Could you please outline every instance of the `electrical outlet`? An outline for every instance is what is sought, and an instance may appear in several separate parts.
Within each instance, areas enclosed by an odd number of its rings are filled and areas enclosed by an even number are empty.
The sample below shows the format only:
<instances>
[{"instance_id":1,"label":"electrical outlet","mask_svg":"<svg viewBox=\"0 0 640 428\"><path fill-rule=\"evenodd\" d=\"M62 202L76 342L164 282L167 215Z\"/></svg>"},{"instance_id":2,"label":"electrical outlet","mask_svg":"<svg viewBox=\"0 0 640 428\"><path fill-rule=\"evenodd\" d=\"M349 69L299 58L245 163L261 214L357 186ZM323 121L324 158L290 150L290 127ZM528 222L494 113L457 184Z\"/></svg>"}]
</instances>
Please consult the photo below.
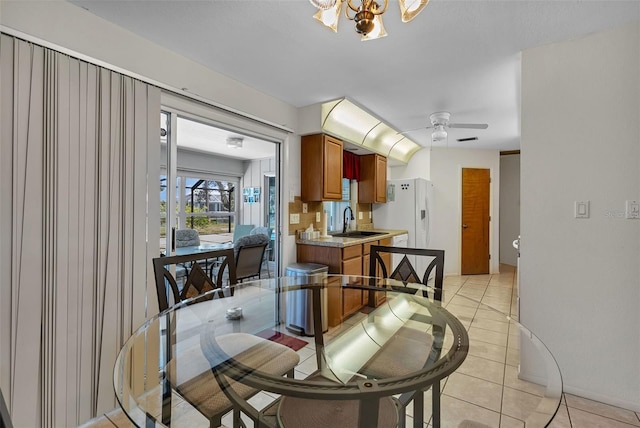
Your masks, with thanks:
<instances>
[{"instance_id":1,"label":"electrical outlet","mask_svg":"<svg viewBox=\"0 0 640 428\"><path fill-rule=\"evenodd\" d=\"M290 224L299 224L300 222L300 215L296 213L297 214L290 214Z\"/></svg>"},{"instance_id":2,"label":"electrical outlet","mask_svg":"<svg viewBox=\"0 0 640 428\"><path fill-rule=\"evenodd\" d=\"M369 219L372 219L372 212L370 211L369 210L368 215Z\"/></svg>"},{"instance_id":3,"label":"electrical outlet","mask_svg":"<svg viewBox=\"0 0 640 428\"><path fill-rule=\"evenodd\" d=\"M639 219L640 217L640 203L636 200L627 200L626 203L625 217L628 219Z\"/></svg>"},{"instance_id":4,"label":"electrical outlet","mask_svg":"<svg viewBox=\"0 0 640 428\"><path fill-rule=\"evenodd\" d=\"M359 220L362 220L363 218L363 212L359 212L358 215Z\"/></svg>"},{"instance_id":5,"label":"electrical outlet","mask_svg":"<svg viewBox=\"0 0 640 428\"><path fill-rule=\"evenodd\" d=\"M316 212L315 216L316 218L316 222L320 222L321 220L321 214L320 212Z\"/></svg>"},{"instance_id":6,"label":"electrical outlet","mask_svg":"<svg viewBox=\"0 0 640 428\"><path fill-rule=\"evenodd\" d=\"M306 203L302 203L302 213L308 213L308 204Z\"/></svg>"}]
</instances>

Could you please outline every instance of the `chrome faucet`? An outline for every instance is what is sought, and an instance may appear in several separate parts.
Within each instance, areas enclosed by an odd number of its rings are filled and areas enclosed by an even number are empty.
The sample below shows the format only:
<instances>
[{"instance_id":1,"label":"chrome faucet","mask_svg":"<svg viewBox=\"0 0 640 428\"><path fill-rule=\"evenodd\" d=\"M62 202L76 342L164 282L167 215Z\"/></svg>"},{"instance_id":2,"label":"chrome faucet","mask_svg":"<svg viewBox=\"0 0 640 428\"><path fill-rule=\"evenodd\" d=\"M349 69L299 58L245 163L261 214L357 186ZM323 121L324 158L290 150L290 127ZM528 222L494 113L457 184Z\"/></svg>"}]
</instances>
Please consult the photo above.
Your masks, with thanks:
<instances>
[{"instance_id":1,"label":"chrome faucet","mask_svg":"<svg viewBox=\"0 0 640 428\"><path fill-rule=\"evenodd\" d=\"M346 214L348 209L350 213L350 220L355 220L352 210L349 205L344 209L343 216L343 229L342 233L346 233L349 221L348 222L347 214Z\"/></svg>"}]
</instances>

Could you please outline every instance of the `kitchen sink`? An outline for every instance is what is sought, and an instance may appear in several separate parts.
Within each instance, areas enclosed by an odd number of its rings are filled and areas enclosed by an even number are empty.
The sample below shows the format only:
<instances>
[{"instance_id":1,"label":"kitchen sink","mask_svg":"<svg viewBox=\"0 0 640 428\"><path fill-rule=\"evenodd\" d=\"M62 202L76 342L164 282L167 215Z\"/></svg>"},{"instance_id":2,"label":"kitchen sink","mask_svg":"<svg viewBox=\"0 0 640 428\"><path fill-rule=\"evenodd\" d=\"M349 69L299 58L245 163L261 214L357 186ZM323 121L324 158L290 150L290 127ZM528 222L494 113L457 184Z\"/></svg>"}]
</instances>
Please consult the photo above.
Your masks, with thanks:
<instances>
[{"instance_id":1,"label":"kitchen sink","mask_svg":"<svg viewBox=\"0 0 640 428\"><path fill-rule=\"evenodd\" d=\"M380 235L384 234L380 232L366 231L348 231L350 232L333 234L330 236L335 237L347 237L360 238Z\"/></svg>"}]
</instances>

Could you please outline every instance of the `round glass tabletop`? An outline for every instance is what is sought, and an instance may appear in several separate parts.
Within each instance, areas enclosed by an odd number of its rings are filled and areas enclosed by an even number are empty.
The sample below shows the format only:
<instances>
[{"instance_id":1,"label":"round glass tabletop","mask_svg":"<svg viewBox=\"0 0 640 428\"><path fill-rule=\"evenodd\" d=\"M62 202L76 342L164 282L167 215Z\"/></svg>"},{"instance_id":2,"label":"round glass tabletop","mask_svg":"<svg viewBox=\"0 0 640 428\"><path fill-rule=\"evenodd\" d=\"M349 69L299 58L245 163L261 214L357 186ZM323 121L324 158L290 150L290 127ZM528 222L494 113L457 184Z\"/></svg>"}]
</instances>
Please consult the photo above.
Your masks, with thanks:
<instances>
[{"instance_id":1,"label":"round glass tabletop","mask_svg":"<svg viewBox=\"0 0 640 428\"><path fill-rule=\"evenodd\" d=\"M349 424L353 426L395 426L400 418L430 421L433 426L470 421L496 426L486 417L462 412L450 397L464 395L464 379L482 390L501 391L500 405L487 401L488 414L517 420L540 427L553 418L560 401L562 386L559 370L548 350L531 332L505 315L469 298L458 296L436 300L433 288L384 279L356 276L326 275L309 277L284 277L248 282L226 290L210 292L177 305L145 322L126 343L119 354L114 371L114 386L120 406L137 426L214 426L234 408L261 426L320 426ZM470 327L473 320L493 326L494 337L478 335ZM340 423L337 414L346 418ZM340 311L331 310L340 305Z\"/></svg>"}]
</instances>

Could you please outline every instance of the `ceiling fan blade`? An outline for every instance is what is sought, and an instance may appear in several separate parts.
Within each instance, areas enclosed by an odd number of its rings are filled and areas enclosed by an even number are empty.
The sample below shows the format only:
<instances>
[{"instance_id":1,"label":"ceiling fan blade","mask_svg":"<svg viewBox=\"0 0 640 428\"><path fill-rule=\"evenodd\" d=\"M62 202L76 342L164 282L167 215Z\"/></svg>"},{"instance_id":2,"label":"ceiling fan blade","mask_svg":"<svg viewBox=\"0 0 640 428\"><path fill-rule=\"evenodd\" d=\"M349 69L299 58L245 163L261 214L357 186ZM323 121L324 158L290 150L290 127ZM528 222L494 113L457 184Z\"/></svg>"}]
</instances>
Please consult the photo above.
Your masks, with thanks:
<instances>
[{"instance_id":1,"label":"ceiling fan blade","mask_svg":"<svg viewBox=\"0 0 640 428\"><path fill-rule=\"evenodd\" d=\"M453 128L476 129L486 129L488 128L488 124L475 124L455 123L450 123L446 125L448 126L446 127Z\"/></svg>"},{"instance_id":2,"label":"ceiling fan blade","mask_svg":"<svg viewBox=\"0 0 640 428\"><path fill-rule=\"evenodd\" d=\"M419 130L425 129L429 129L434 127L433 126L429 126L425 127L426 126L422 126L420 127L411 129L399 132L397 133L400 134L405 134Z\"/></svg>"}]
</instances>

